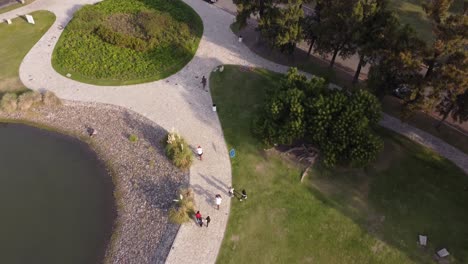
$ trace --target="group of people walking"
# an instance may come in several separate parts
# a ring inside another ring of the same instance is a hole
[[[228,193],[230,198],[235,197],[239,199],[239,201],[242,201],[247,199],[247,193],[245,189],[243,189],[240,193],[236,191],[233,187],[229,187],[228,189]],[[206,227],[208,227],[211,220],[210,215],[205,218],[203,218],[201,213],[199,212],[201,211],[197,211],[195,215],[197,225],[198,224],[201,228],[205,223]],[[218,211],[222,202],[222,197],[220,194],[216,194],[215,197],[215,203]]]

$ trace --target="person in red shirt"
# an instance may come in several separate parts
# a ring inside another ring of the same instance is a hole
[[[197,211],[195,215],[197,223],[200,225],[201,228],[203,226],[203,222],[201,213],[198,211]]]

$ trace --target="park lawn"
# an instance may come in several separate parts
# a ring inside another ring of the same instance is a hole
[[[431,28],[431,24],[426,15],[422,7],[422,3],[426,0],[389,0],[389,8],[393,10],[400,20],[401,24],[409,24],[417,33],[421,38],[428,43],[432,43],[434,39]],[[455,13],[463,13],[463,0],[455,0],[451,7],[450,12]]]
[[[56,46],[52,58],[52,65],[56,71],[73,79],[81,82],[99,85],[127,85],[153,81],[165,78],[179,71],[192,59],[195,54],[203,32],[202,20],[192,8],[180,0],[105,0],[94,5],[86,5],[76,13],[71,22],[67,25]]]
[[[465,207],[468,202],[468,193],[462,189],[468,185],[468,177],[450,162],[440,157],[427,149],[384,129],[378,131],[385,140],[385,148],[378,160],[367,169],[326,169],[316,166],[301,185],[300,181],[301,167],[284,159],[274,152],[265,151],[250,131],[256,111],[261,107],[267,87],[275,87],[281,76],[265,70],[245,71],[236,66],[227,65],[222,73],[213,73],[209,81],[214,102],[218,107],[218,113],[228,147],[236,149],[237,156],[232,160],[233,185],[237,190],[246,189],[249,199],[243,202],[233,199],[228,225],[217,263],[409,263],[430,262],[435,248],[447,247],[456,262],[464,263],[468,262],[468,225],[468,212]],[[427,234],[429,238],[428,249],[422,250],[415,245],[419,233]]]
[[[25,4],[22,4],[19,2],[6,6],[2,8],[0,8],[0,14],[5,13],[20,7],[25,6],[35,1],[36,0],[25,0]]]
[[[13,24],[0,23],[0,94],[11,91],[16,92],[26,89],[19,78],[19,67],[23,59],[29,51],[55,21],[55,16],[53,13],[46,11],[37,11],[32,13],[36,23],[33,25],[26,22],[24,18],[16,18],[12,20]]]

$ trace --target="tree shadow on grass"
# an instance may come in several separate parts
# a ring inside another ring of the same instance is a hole
[[[451,254],[450,259],[458,263],[465,263],[468,259],[468,252],[466,248],[468,241],[468,228],[465,224],[468,220],[466,209],[468,202],[468,192],[464,191],[463,187],[468,185],[468,177],[451,163],[443,159],[424,154],[422,147],[405,138],[398,137],[386,141],[385,146],[386,150],[379,159],[382,164],[359,171],[352,171],[348,173],[341,171],[316,168],[312,179],[307,180],[308,186],[314,197],[321,201],[327,206],[336,209],[359,225],[364,232],[403,252],[412,260],[419,263],[431,262],[436,251],[442,248],[447,248]],[[428,235],[428,246],[424,248],[417,246],[418,235]]]

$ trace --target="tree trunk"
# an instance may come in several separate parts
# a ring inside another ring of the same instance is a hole
[[[360,73],[362,68],[363,62],[363,56],[360,56],[359,62],[354,76],[353,79],[352,83],[355,84],[358,82]]]
[[[265,4],[265,0],[260,0],[259,8],[259,12],[260,18],[262,18],[264,14]]]
[[[425,79],[429,78],[432,74],[435,62],[435,59],[433,59],[429,62],[427,71],[424,77]]]
[[[436,129],[439,130],[441,126],[444,122],[450,113],[453,109],[455,105],[452,103],[449,109],[444,113],[442,118],[435,126]]]
[[[311,52],[315,42],[315,38],[311,40],[310,45],[308,51],[308,57],[310,57]]]
[[[339,51],[339,49],[336,49],[333,54],[333,56],[329,66],[331,68],[333,68],[335,61],[336,58]]]

